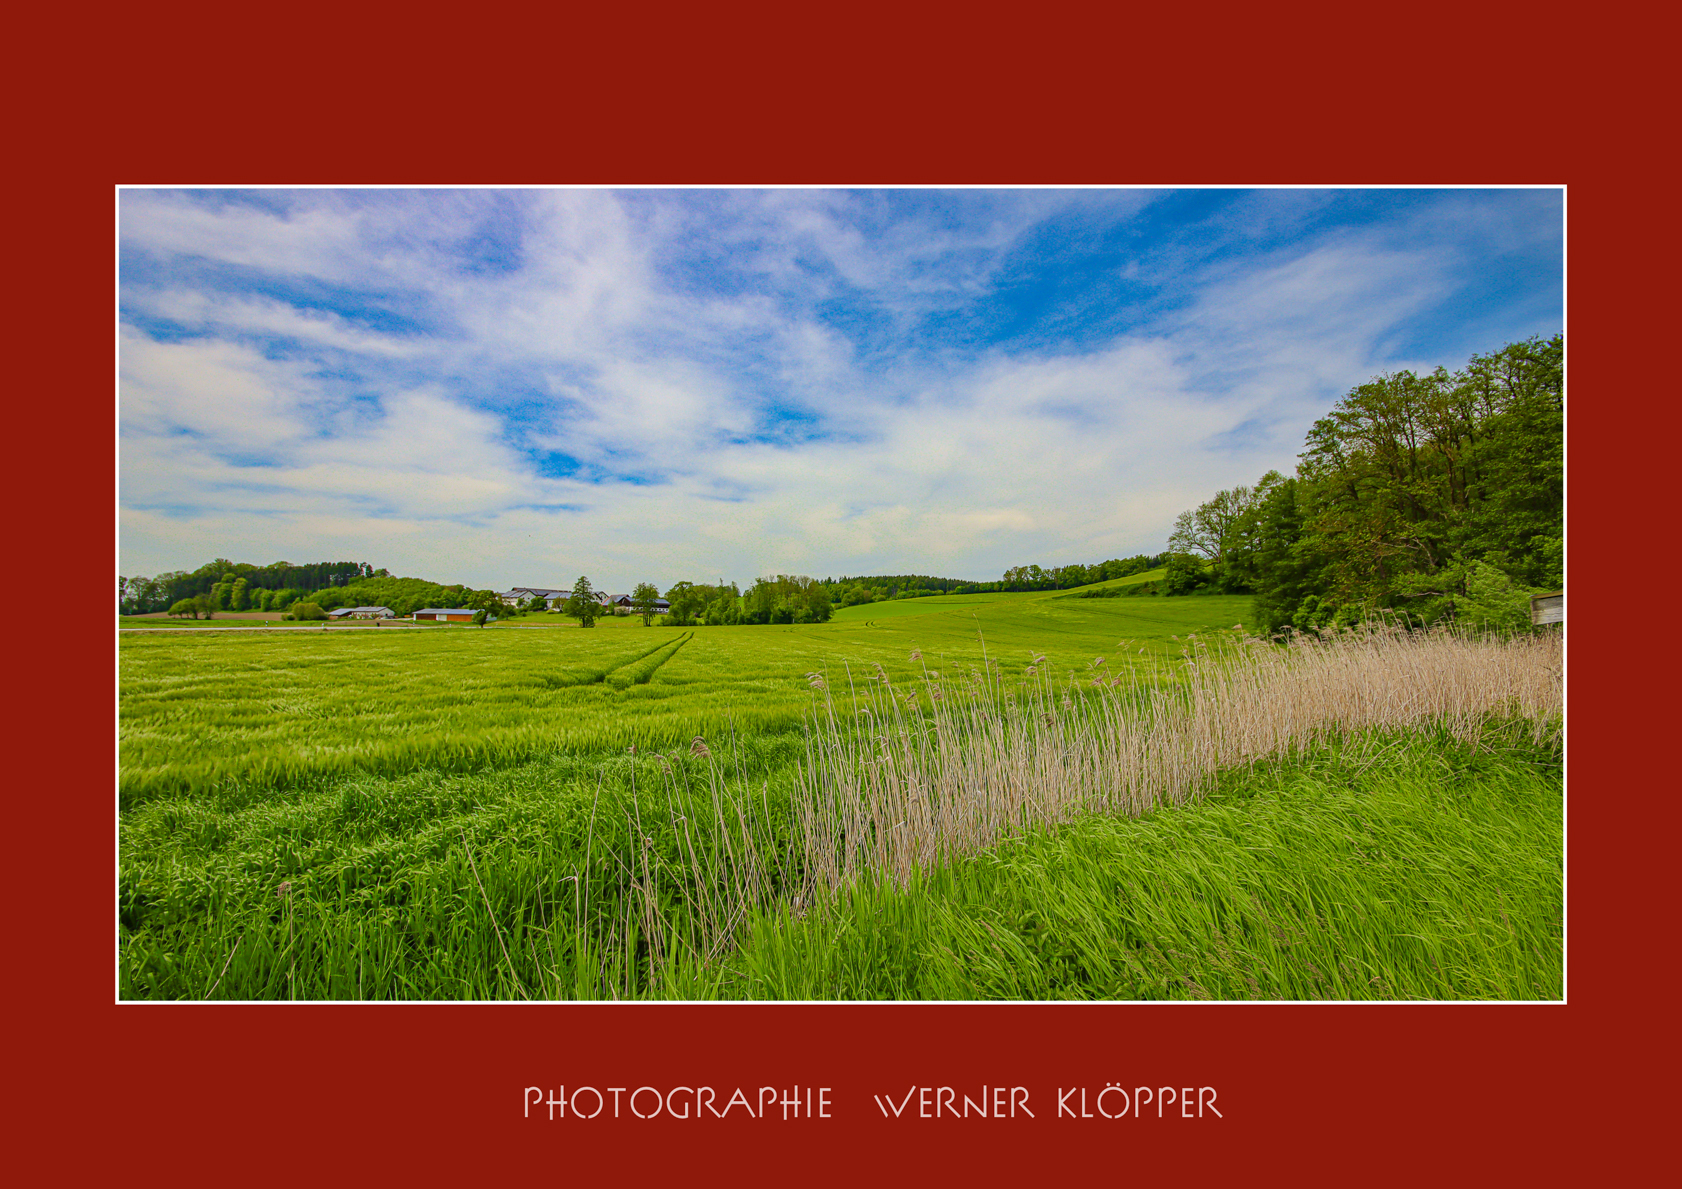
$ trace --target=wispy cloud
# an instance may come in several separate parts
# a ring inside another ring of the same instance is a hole
[[[987,578],[1018,562],[1087,560],[1161,547],[1176,512],[1215,490],[1291,464],[1307,424],[1351,385],[1384,368],[1460,363],[1470,351],[1559,328],[1559,196],[1545,193],[1123,192],[262,192],[255,195],[129,192],[121,197],[121,544],[125,571],[154,573],[222,555],[260,560],[358,556],[398,571],[491,585],[568,582],[580,572],[607,586],[793,571],[828,574],[915,570]],[[1501,289],[1482,282],[1492,261],[1530,282]]]

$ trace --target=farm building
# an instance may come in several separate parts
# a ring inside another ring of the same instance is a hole
[[[529,600],[533,595],[542,596],[549,610],[559,610],[571,598],[571,591],[548,588],[534,588],[514,587],[498,596],[510,606]],[[606,591],[592,591],[593,599],[602,607],[612,607],[612,597]]]
[[[536,588],[514,587],[508,591],[500,593],[499,596],[505,604],[511,606],[528,601],[533,595],[542,597],[548,607],[552,608],[565,601],[570,595],[570,591],[550,588]]]
[[[418,621],[461,622],[470,622],[475,613],[473,609],[454,609],[425,608],[415,611],[413,618]]]
[[[395,613],[391,608],[383,606],[360,606],[356,607],[340,608],[328,612],[328,617],[335,620],[346,619],[370,619],[375,620],[395,617]]]
[[[626,594],[611,597],[610,605],[616,609],[622,609],[627,613],[635,610],[633,596]],[[669,613],[670,607],[669,601],[663,598],[656,598],[654,605],[655,613],[660,614]]]

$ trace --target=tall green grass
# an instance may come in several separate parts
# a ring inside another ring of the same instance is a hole
[[[1195,802],[1134,817],[1095,816],[1013,835],[983,851],[918,870],[908,882],[871,874],[829,891],[805,878],[791,812],[797,740],[746,740],[737,752],[558,760],[487,774],[351,780],[310,794],[224,807],[189,799],[149,803],[124,825],[119,990],[124,997],[353,999],[878,998],[1555,999],[1562,994],[1561,768],[1557,743],[1535,744],[1527,724],[1492,724],[1474,744],[1445,732],[1370,733],[1224,774]]]
[[[1563,996],[1562,788],[1559,750],[1519,729],[1490,729],[1473,745],[1446,731],[1368,734],[1223,775],[1194,803],[1137,817],[1097,816],[1017,835],[980,854],[921,870],[903,885],[884,874],[868,875],[816,900],[801,914],[758,915],[724,977],[694,990],[721,997],[784,999],[1556,999]]]
[[[829,887],[874,874],[905,881],[921,868],[992,844],[1010,833],[1094,813],[1136,813],[1195,797],[1218,771],[1348,734],[1438,726],[1474,743],[1491,715],[1525,718],[1537,742],[1557,736],[1562,720],[1561,645],[1557,635],[1505,637],[1444,630],[1412,632],[1371,623],[1360,629],[1301,638],[1282,648],[1236,632],[1188,637],[1176,662],[1149,670],[1113,672],[1107,660],[1095,657],[1078,680],[1052,677],[1035,664],[1014,682],[994,664],[923,671],[920,680],[896,681],[880,666],[841,687],[813,676],[825,689],[821,716],[810,736],[800,798],[808,866]]]
[[[799,740],[786,736],[725,738],[706,748],[551,759],[493,772],[349,778],[323,787],[260,796],[242,788],[156,798],[123,815],[119,837],[119,990],[124,998],[343,999],[610,998],[657,994],[682,972],[715,959],[746,917],[745,895],[770,903],[781,894],[778,857],[761,840],[788,836],[788,816],[765,786],[794,765]]]
[[[842,674],[811,669],[796,679],[810,736],[726,725],[702,739],[607,746],[470,772],[362,773],[290,783],[228,778],[193,787],[156,786],[120,814],[120,988],[124,997],[213,998],[1047,997],[1051,996],[1550,997],[1557,994],[1559,899],[1557,658],[1535,642],[1349,634],[1287,651],[1236,645],[1225,663],[1199,638],[1141,672],[1090,663],[1076,685],[1038,653],[1007,666],[976,649],[976,663],[932,669],[928,654],[868,668],[871,693],[845,717],[836,710]],[[700,631],[631,637],[656,646],[636,657],[594,643],[596,672],[628,674],[625,689],[591,681],[602,697],[688,703],[718,660]],[[800,655],[769,632],[755,661]],[[482,648],[506,671],[518,649]],[[685,659],[699,673],[668,681]]]

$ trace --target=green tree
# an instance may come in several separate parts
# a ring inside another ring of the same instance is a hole
[[[1186,595],[1206,585],[1209,580],[1204,561],[1188,553],[1174,553],[1168,559],[1164,581],[1165,590],[1168,595]]]
[[[645,626],[651,626],[654,616],[658,613],[657,602],[661,597],[658,589],[652,583],[642,582],[635,585],[632,596],[632,610],[641,617]]]
[[[773,623],[826,622],[831,616],[833,607],[827,590],[822,583],[805,576],[780,574],[773,577],[760,578],[744,597],[743,622],[764,624]]]
[[[1477,561],[1470,564],[1463,580],[1464,595],[1455,601],[1455,617],[1457,621],[1476,626],[1506,631],[1528,628],[1530,621],[1530,591],[1518,585],[1502,569],[1485,561]]]
[[[1295,476],[1266,475],[1228,521],[1219,517],[1245,489],[1224,493],[1177,521],[1174,544],[1216,561],[1219,588],[1253,590],[1257,618],[1266,630],[1349,622],[1378,609],[1394,609],[1425,622],[1450,614],[1490,623],[1510,622],[1523,588],[1556,589],[1563,584],[1563,338],[1518,342],[1470,360],[1464,370],[1387,373],[1354,388],[1310,428]]]
[[[490,612],[485,607],[481,607],[474,611],[471,622],[479,627],[483,628],[490,617]]]
[[[662,620],[663,624],[676,627],[693,625],[702,616],[709,601],[708,594],[710,589],[688,581],[678,581],[667,591],[668,613]]]
[[[566,601],[564,608],[565,614],[579,619],[581,627],[593,627],[595,621],[602,609],[587,576],[580,576]]]
[[[248,609],[250,605],[248,593],[248,581],[244,576],[236,578],[232,585],[230,593],[229,608],[235,611],[243,611]]]
[[[1474,356],[1460,377],[1454,394],[1480,432],[1467,448],[1470,462],[1464,511],[1454,544],[1465,556],[1482,556],[1497,550],[1508,553],[1508,567],[1524,581],[1540,586],[1561,584],[1564,574],[1556,566],[1563,537],[1563,338],[1557,335],[1550,340],[1530,339],[1484,356]]]
[[[1210,500],[1196,508],[1180,513],[1168,542],[1170,549],[1181,554],[1200,555],[1211,564],[1215,582],[1225,590],[1235,587],[1227,575],[1228,556],[1238,542],[1242,527],[1258,505],[1270,480],[1277,481],[1277,472],[1271,472],[1255,488],[1240,486],[1219,492]]]
[[[196,620],[199,616],[200,605],[198,600],[193,598],[179,600],[170,607],[167,614],[173,617],[190,617]]]
[[[1230,578],[1255,592],[1254,616],[1261,630],[1271,634],[1291,624],[1301,601],[1318,586],[1317,569],[1321,561],[1316,542],[1304,542],[1298,480],[1281,478],[1268,486],[1262,500],[1248,513],[1238,532],[1240,543],[1228,556]]]

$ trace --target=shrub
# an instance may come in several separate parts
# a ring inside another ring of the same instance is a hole
[[[1515,630],[1529,625],[1529,591],[1520,587],[1502,570],[1486,562],[1478,561],[1471,564],[1466,573],[1464,598],[1456,600],[1456,618],[1466,624],[1501,630]]]
[[[1209,579],[1202,561],[1191,554],[1174,554],[1168,559],[1164,581],[1165,593],[1172,596],[1189,594],[1208,583]]]

